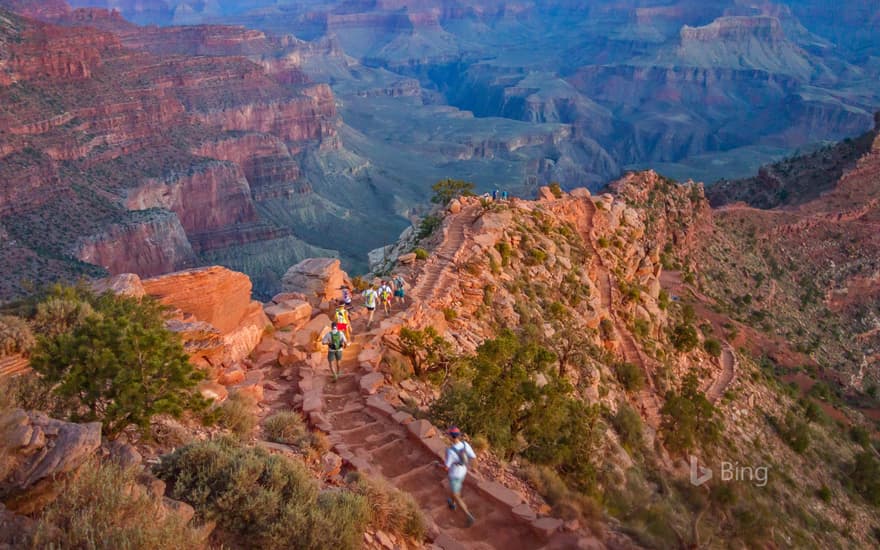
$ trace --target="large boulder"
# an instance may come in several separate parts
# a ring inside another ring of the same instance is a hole
[[[297,328],[301,326],[311,318],[312,311],[312,307],[308,302],[301,300],[288,300],[280,303],[271,305],[265,308],[265,312],[276,328],[291,327]]]
[[[21,514],[30,514],[38,511],[55,499],[62,486],[57,481],[80,467],[101,445],[101,423],[77,424],[53,419],[40,412],[26,412],[20,409],[15,409],[4,414],[0,419],[0,469],[0,497],[8,509]]]
[[[340,288],[346,282],[347,276],[345,272],[341,270],[339,259],[329,258],[309,258],[291,267],[282,278],[282,288],[284,292],[294,292],[304,294],[313,305],[341,297]]]
[[[220,331],[226,350],[225,362],[235,362],[247,357],[260,341],[265,329],[270,323],[264,312],[261,304],[251,299],[252,283],[246,275],[217,266],[173,273],[144,280],[143,285],[147,294],[156,298],[162,303],[176,308],[200,321],[208,323]]]
[[[145,290],[139,276],[131,273],[123,273],[107,278],[98,280],[92,283],[92,287],[95,292],[99,294],[109,291],[119,295],[137,298],[142,298],[145,294]]]

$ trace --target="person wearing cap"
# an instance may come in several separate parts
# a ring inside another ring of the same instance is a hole
[[[336,321],[331,324],[331,331],[326,334],[322,339],[322,343],[328,346],[328,360],[329,366],[334,382],[338,380],[343,348],[347,346],[348,342],[343,332],[339,330]],[[334,360],[336,364],[336,370],[334,371],[333,366]]]
[[[466,514],[468,528],[474,523],[475,519],[468,509],[462,498],[461,493],[464,481],[467,474],[468,465],[476,456],[471,446],[462,439],[462,434],[458,427],[453,426],[449,429],[448,434],[452,440],[452,445],[446,449],[445,462],[451,494],[447,501],[449,508],[454,511],[458,506]]]

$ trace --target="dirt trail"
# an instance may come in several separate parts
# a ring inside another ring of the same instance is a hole
[[[428,302],[435,297],[439,289],[444,288],[443,281],[449,276],[458,252],[466,240],[467,229],[476,219],[480,208],[476,206],[471,206],[464,209],[459,215],[453,216],[442,244],[432,252],[431,257],[426,264],[423,271],[418,277],[418,281],[412,292],[412,296],[421,302]]]
[[[715,380],[707,393],[707,398],[713,403],[720,399],[728,387],[732,382],[735,376],[735,369],[736,361],[734,351],[729,346],[725,346],[720,357],[720,361],[722,368],[722,372]]]
[[[333,383],[325,371],[316,374],[316,383],[323,385],[323,414],[332,428],[329,439],[340,454],[352,454],[357,468],[370,474],[384,477],[397,487],[412,494],[425,515],[440,530],[434,544],[446,549],[466,548],[510,550],[544,548],[569,548],[577,544],[573,536],[557,533],[549,540],[545,539],[526,522],[512,514],[511,509],[476,489],[472,475],[465,486],[464,499],[477,520],[473,527],[467,528],[464,513],[450,511],[446,504],[447,488],[444,471],[434,464],[439,458],[414,439],[408,429],[381,411],[369,406],[360,388],[361,372],[356,350],[349,348],[344,353],[341,378]],[[355,321],[355,345],[361,345],[367,336],[363,334],[363,320]]]

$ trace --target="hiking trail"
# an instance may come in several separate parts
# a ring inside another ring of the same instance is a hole
[[[444,282],[451,274],[457,255],[466,240],[467,230],[477,218],[480,211],[480,206],[470,206],[465,208],[457,215],[451,216],[451,221],[447,227],[442,244],[434,250],[425,265],[422,272],[417,276],[417,283],[412,291],[412,296],[420,302],[429,302],[436,297],[439,289],[445,288]]]
[[[713,403],[717,402],[723,395],[735,378],[736,360],[735,354],[733,350],[729,345],[725,345],[719,358],[722,368],[720,375],[713,382],[710,388],[706,393],[707,398]]]
[[[447,506],[446,472],[435,463],[440,459],[437,453],[448,443],[442,437],[431,437],[438,449],[429,449],[417,439],[425,425],[401,411],[396,411],[378,394],[367,396],[368,388],[377,378],[358,358],[358,352],[373,333],[366,333],[364,319],[353,320],[355,333],[353,346],[345,349],[339,381],[333,382],[326,367],[315,369],[311,386],[320,390],[322,398],[320,413],[329,432],[328,438],[338,454],[358,470],[371,475],[383,477],[398,488],[411,494],[422,509],[428,523],[435,526],[434,545],[447,550],[464,548],[513,550],[542,548],[557,549],[577,547],[577,536],[557,531],[559,519],[547,518],[547,533],[543,534],[529,523],[536,518],[526,505],[512,509],[511,503],[503,504],[476,486],[480,483],[479,459],[467,477],[463,494],[465,501],[477,520],[473,527],[467,528],[464,514],[460,511],[452,512]],[[518,510],[524,517],[517,517],[512,510]],[[507,494],[502,491],[498,493],[502,498]]]

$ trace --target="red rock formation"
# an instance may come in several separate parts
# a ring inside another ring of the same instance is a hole
[[[236,361],[244,358],[256,347],[270,322],[264,313],[261,303],[251,300],[251,282],[246,275],[215,266],[176,273],[144,280],[143,285],[147,294],[156,298],[162,303],[179,309],[183,312],[218,329],[228,350],[226,361]]]

